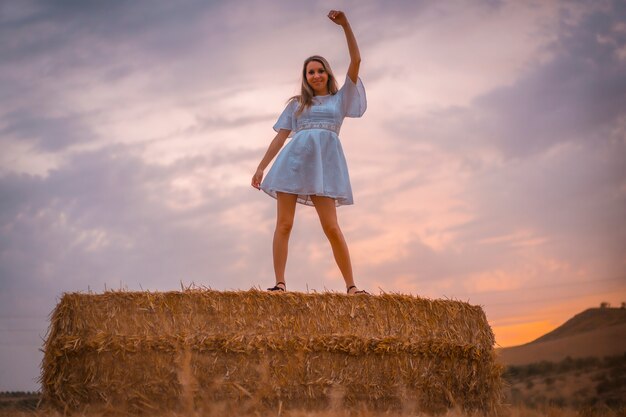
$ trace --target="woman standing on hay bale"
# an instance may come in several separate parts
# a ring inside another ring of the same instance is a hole
[[[343,28],[347,41],[351,60],[343,86],[338,90],[336,80],[326,59],[316,55],[307,58],[303,64],[301,94],[291,98],[273,128],[277,133],[252,178],[252,186],[277,199],[277,220],[273,243],[273,254],[276,285],[268,291],[286,291],[284,275],[288,250],[288,242],[294,219],[296,203],[315,207],[325,234],[329,239],[335,259],[345,281],[348,294],[368,294],[355,286],[348,247],[337,221],[336,207],[353,204],[353,200],[347,165],[338,134],[344,117],[361,117],[366,109],[366,97],[364,87],[358,75],[361,58],[355,37],[344,13],[340,11],[330,10],[328,18]],[[293,136],[292,140],[282,150],[263,181],[263,171],[281,149],[287,138]]]

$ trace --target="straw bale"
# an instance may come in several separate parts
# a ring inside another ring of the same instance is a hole
[[[129,292],[111,291],[101,294],[65,293],[53,313],[46,341],[41,380],[45,400],[62,410],[81,410],[87,406],[124,404],[129,412],[210,410],[217,404],[252,405],[256,407],[297,407],[316,408],[360,403],[376,409],[409,408],[413,411],[436,413],[455,407],[471,412],[492,413],[497,411],[502,399],[501,365],[496,362],[493,350],[494,337],[482,309],[461,301],[428,299],[408,295],[350,296],[334,293],[293,293],[277,294],[254,290],[226,292],[190,289],[180,292]]]

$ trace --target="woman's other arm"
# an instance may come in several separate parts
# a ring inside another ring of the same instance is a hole
[[[344,30],[348,46],[350,57],[350,64],[347,73],[351,80],[356,84],[358,77],[359,69],[361,61],[361,58],[356,39],[345,14],[341,11],[331,10],[327,16],[335,23],[341,26]]]
[[[282,147],[288,136],[291,131],[284,129],[280,129],[270,144],[263,158],[259,164],[255,173],[252,178],[251,185],[255,188],[260,189],[260,185],[262,181],[265,168],[266,168]]]

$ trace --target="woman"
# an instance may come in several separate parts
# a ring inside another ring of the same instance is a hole
[[[273,254],[276,285],[268,291],[286,291],[285,271],[288,249],[288,242],[293,223],[296,203],[315,207],[325,234],[330,242],[335,259],[345,281],[348,294],[368,294],[355,286],[348,248],[337,221],[336,206],[354,204],[346,162],[338,135],[344,117],[361,117],[366,109],[366,99],[364,87],[358,76],[361,59],[356,40],[344,12],[331,10],[327,16],[344,29],[351,60],[343,87],[338,91],[336,80],[327,61],[318,55],[307,58],[303,66],[301,94],[291,98],[273,128],[277,133],[252,178],[251,185],[277,199],[277,220],[273,243]],[[292,134],[292,139],[280,153],[263,181],[263,171]]]

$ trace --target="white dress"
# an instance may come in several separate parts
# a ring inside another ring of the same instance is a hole
[[[297,202],[306,205],[313,206],[311,195],[324,196],[334,198],[336,206],[353,204],[353,199],[347,164],[338,136],[344,117],[362,117],[367,107],[365,90],[360,77],[355,84],[347,75],[344,84],[335,95],[314,96],[312,106],[301,113],[297,118],[294,114],[299,104],[295,99],[289,102],[273,128],[277,132],[281,129],[290,130],[291,140],[283,147],[261,185],[261,189],[274,198],[277,192],[297,194]]]

